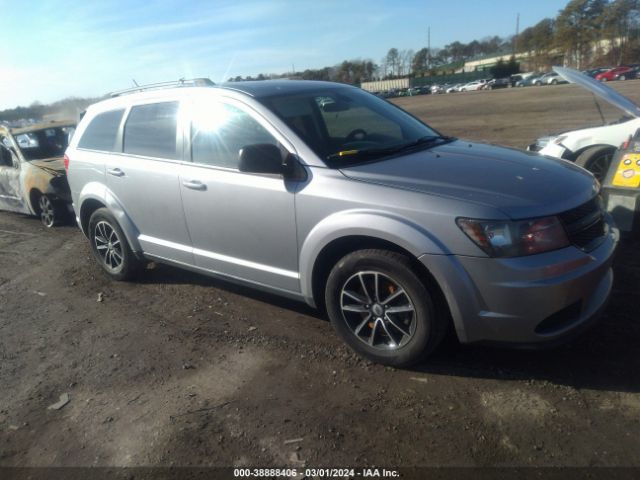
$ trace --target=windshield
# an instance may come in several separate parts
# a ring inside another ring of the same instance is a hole
[[[427,146],[431,139],[445,139],[435,131],[403,111],[384,100],[358,89],[344,88],[330,88],[323,91],[315,91],[274,96],[262,99],[263,103],[277,115],[321,158],[331,167],[337,168],[349,164],[386,158],[408,147]]]
[[[45,159],[53,157],[62,157],[68,145],[69,134],[73,131],[73,127],[69,126],[63,126],[59,127],[54,127],[17,134],[15,135],[15,139],[26,161]]]

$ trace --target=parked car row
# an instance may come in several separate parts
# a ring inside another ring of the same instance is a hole
[[[552,71],[553,72],[541,73],[532,73],[521,75],[519,80],[517,80],[514,86],[519,87],[535,86],[554,85],[568,83],[568,82],[556,73]]]
[[[598,72],[592,75],[596,80],[603,82],[620,80],[621,81],[639,78],[640,70],[640,64],[634,64],[632,65],[623,65]],[[603,69],[595,69],[596,71]]]
[[[371,92],[375,95],[381,98],[392,98],[408,96],[414,96],[419,95],[430,94],[431,90],[429,86],[421,86],[417,87],[403,88],[398,89],[394,89],[383,91],[379,91]]]

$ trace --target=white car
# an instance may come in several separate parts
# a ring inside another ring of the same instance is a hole
[[[612,124],[564,132],[556,135],[538,138],[533,144],[529,145],[527,149],[541,154],[573,161],[593,173],[596,178],[602,180],[606,174],[615,151],[632,135],[640,128],[640,107],[616,91],[584,74],[568,68],[554,67],[555,71],[563,78],[569,82],[578,84],[623,111],[631,117]]]
[[[476,81],[470,82],[460,87],[459,91],[463,92],[468,91],[474,91],[479,90],[483,88],[487,82],[486,80],[478,80]]]

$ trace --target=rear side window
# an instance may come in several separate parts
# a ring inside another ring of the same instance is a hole
[[[115,151],[115,144],[119,126],[125,109],[119,109],[98,114],[91,121],[85,130],[78,144],[78,147],[92,150],[111,151]]]
[[[161,103],[133,106],[124,127],[124,152],[127,153],[158,158],[175,159],[179,158],[176,139],[177,135],[177,125],[178,101]]]

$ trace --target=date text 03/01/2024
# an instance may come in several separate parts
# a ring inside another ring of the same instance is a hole
[[[393,469],[377,468],[363,468],[359,469],[349,468],[306,468],[302,469],[292,468],[235,468],[233,472],[235,478],[267,478],[279,477],[294,478],[298,477],[305,478],[342,478],[346,477],[377,478],[396,478],[400,475],[398,471]]]

